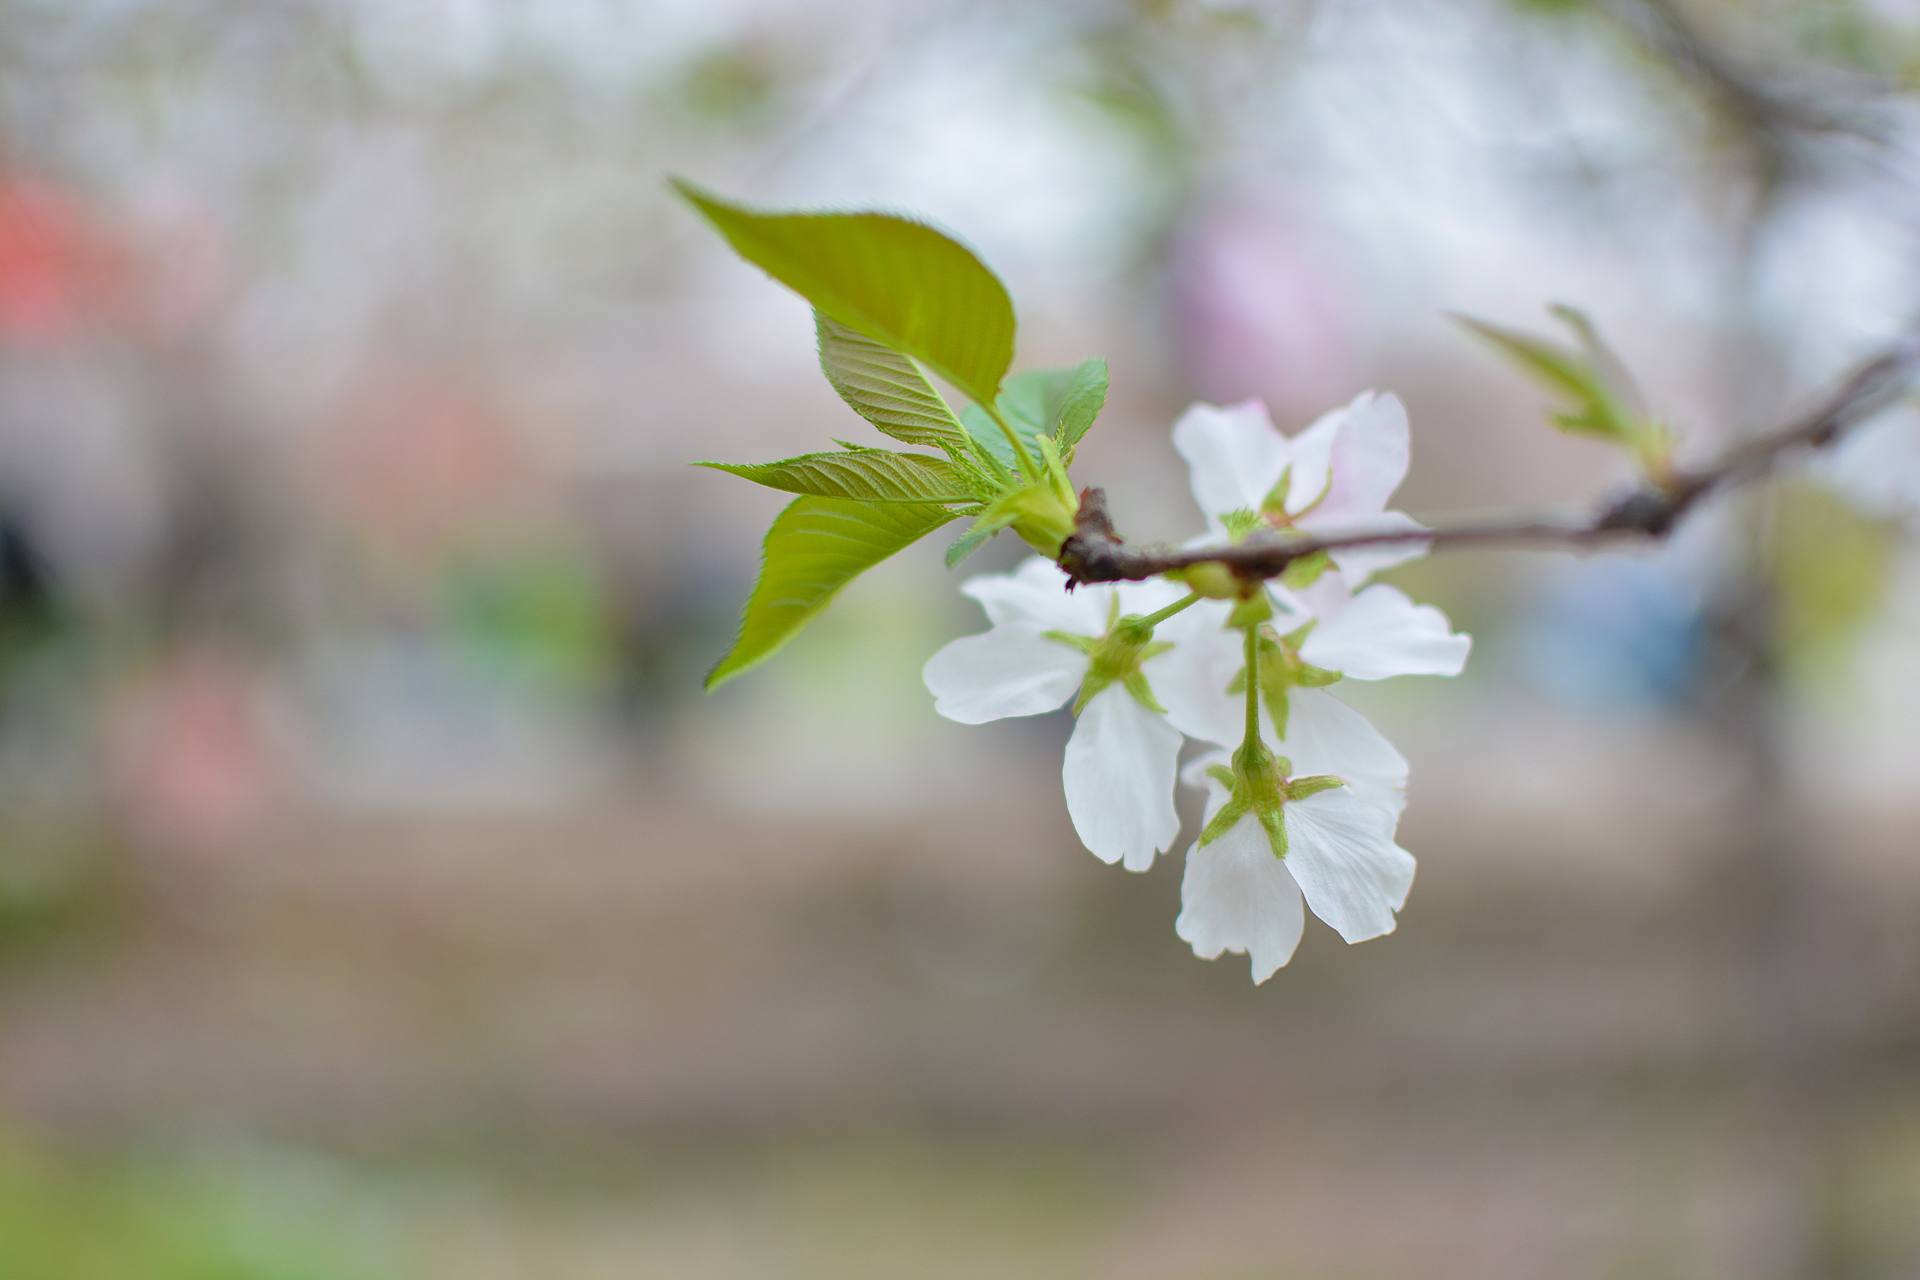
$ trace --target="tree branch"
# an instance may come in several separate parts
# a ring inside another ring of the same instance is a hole
[[[1431,548],[1498,545],[1548,545],[1580,550],[1621,541],[1662,539],[1710,493],[1765,475],[1789,451],[1825,448],[1897,399],[1920,370],[1919,328],[1854,369],[1815,407],[1771,432],[1726,449],[1710,466],[1677,472],[1662,484],[1646,484],[1608,501],[1590,515],[1506,514],[1465,518],[1421,530],[1379,529],[1312,535],[1261,531],[1238,543],[1189,548],[1127,544],[1114,529],[1104,492],[1098,486],[1082,491],[1073,534],[1062,544],[1057,560],[1072,585],[1145,579],[1205,564],[1218,564],[1248,582],[1276,578],[1294,562],[1325,551],[1375,545],[1424,544]]]

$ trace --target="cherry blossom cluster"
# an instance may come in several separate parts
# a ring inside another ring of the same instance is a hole
[[[1782,457],[1825,448],[1900,399],[1920,374],[1920,332],[1898,337],[1786,424],[1683,466],[1678,432],[1654,411],[1589,316],[1568,305],[1549,308],[1562,333],[1551,337],[1457,316],[1466,329],[1551,393],[1553,427],[1611,448],[1632,462],[1638,482],[1582,514],[1522,511],[1422,525],[1387,505],[1409,468],[1406,410],[1394,396],[1366,393],[1291,436],[1276,429],[1262,405],[1193,406],[1172,429],[1207,530],[1184,547],[1125,542],[1112,524],[1102,490],[1073,480],[1074,455],[1106,404],[1110,373],[1104,359],[1014,371],[1016,314],[1004,284],[962,243],[920,220],[877,212],[756,210],[675,179],[674,189],[738,254],[810,303],[822,374],[846,407],[897,448],[836,437],[835,448],[767,461],[697,463],[792,496],[771,524],[734,640],[705,678],[711,691],[766,663],[868,568],[959,520],[968,524],[945,552],[950,569],[1005,532],[1039,553],[1011,573],[973,577],[962,589],[984,607],[991,629],[946,645],[924,669],[939,713],[966,724],[1073,708],[1062,779],[1078,837],[1101,860],[1143,872],[1179,839],[1178,782],[1204,790],[1204,824],[1187,852],[1176,932],[1202,957],[1247,953],[1259,983],[1291,960],[1309,908],[1350,943],[1391,932],[1412,884],[1415,861],[1395,840],[1409,779],[1407,761],[1338,695],[1343,682],[1460,673],[1471,643],[1441,614],[1372,577],[1432,549],[1504,545],[1580,550],[1664,539],[1709,497],[1769,472]]]
[[[960,588],[986,612],[990,630],[953,641],[930,658],[923,675],[940,714],[967,725],[1049,712],[1069,703],[1076,722],[1064,752],[1063,781],[1068,812],[1079,839],[1102,861],[1143,872],[1180,837],[1175,780],[1205,790],[1204,827],[1187,851],[1176,932],[1202,958],[1247,953],[1256,984],[1289,962],[1302,936],[1307,907],[1351,944],[1390,933],[1413,881],[1416,861],[1395,841],[1410,772],[1403,756],[1336,692],[1342,681],[1459,674],[1471,646],[1442,613],[1371,577],[1426,552],[1424,541],[1342,548],[1298,562],[1281,579],[1212,591],[1165,578],[1070,588],[1066,573],[1051,560],[1034,556],[1009,573],[974,576]],[[1365,393],[1290,437],[1276,428],[1261,403],[1191,407],[1172,429],[1211,542],[1365,527],[1418,532],[1422,526],[1387,505],[1409,466],[1409,419],[1396,396]],[[1179,762],[1186,741],[1196,744],[1184,769]]]

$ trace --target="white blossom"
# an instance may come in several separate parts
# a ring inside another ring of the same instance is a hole
[[[1406,798],[1408,762],[1371,724],[1327,690],[1338,681],[1460,673],[1472,643],[1442,613],[1369,575],[1424,553],[1416,541],[1334,551],[1293,585],[1274,584],[1250,603],[1272,617],[1256,621],[1227,601],[1191,599],[1172,582],[1084,586],[1069,594],[1062,569],[1037,556],[1010,573],[972,578],[961,589],[984,606],[991,630],[952,642],[929,659],[923,676],[941,714],[965,723],[1042,713],[1072,700],[1078,719],[1064,755],[1063,780],[1069,813],[1083,843],[1105,861],[1144,871],[1179,835],[1172,790],[1183,735],[1210,745],[1182,777],[1208,789],[1207,830],[1188,852],[1176,933],[1206,959],[1231,951],[1250,955],[1255,982],[1263,982],[1292,958],[1309,908],[1351,943],[1391,932],[1414,878],[1414,860],[1394,839]],[[1421,527],[1386,506],[1408,467],[1408,420],[1397,398],[1367,393],[1291,438],[1277,431],[1260,404],[1190,408],[1173,430],[1214,541],[1262,529],[1314,533]],[[1246,742],[1248,696],[1255,698],[1254,741]],[[1151,626],[1120,620],[1165,611]]]
[[[1371,681],[1402,675],[1458,676],[1471,648],[1470,636],[1454,632],[1441,610],[1416,603],[1395,587],[1374,583],[1350,594],[1339,571],[1330,571],[1304,592],[1275,593],[1276,617],[1269,625],[1277,639],[1309,627],[1298,645],[1281,639],[1301,662],[1343,678]],[[1175,642],[1179,660],[1167,663],[1154,687],[1173,724],[1190,737],[1224,746],[1237,744],[1244,729],[1243,695],[1230,691],[1244,666],[1242,635],[1226,626],[1230,607],[1222,602],[1205,602],[1164,623],[1160,633]],[[1263,731],[1277,739],[1283,735],[1263,708]],[[1298,700],[1306,690],[1289,691],[1289,700]]]
[[[1178,838],[1179,820],[1174,805],[1174,783],[1182,735],[1147,700],[1174,655],[1155,645],[1135,655],[1141,682],[1096,675],[1090,649],[1110,640],[1115,621],[1125,614],[1151,612],[1185,594],[1167,583],[1082,586],[1069,594],[1064,573],[1050,561],[1034,556],[1010,573],[975,576],[960,589],[981,604],[993,626],[989,631],[950,642],[927,661],[922,675],[940,714],[967,725],[1051,711],[1082,693],[1075,726],[1066,748],[1063,781],[1069,815],[1082,843],[1100,859],[1142,872]]]
[[[1199,404],[1187,409],[1173,429],[1174,445],[1189,464],[1192,492],[1217,537],[1228,532],[1226,516],[1248,512],[1276,528],[1296,529],[1310,534],[1402,528],[1417,532],[1423,527],[1403,513],[1389,510],[1386,504],[1407,473],[1410,454],[1409,427],[1405,408],[1396,396],[1365,392],[1343,407],[1329,412],[1291,438],[1276,429],[1264,405],[1254,400],[1228,407]],[[1424,555],[1425,544],[1416,540],[1336,550],[1330,553],[1335,564],[1356,586],[1381,569]]]
[[[1280,813],[1286,836],[1286,856],[1278,856],[1264,828],[1251,812],[1208,843],[1197,843],[1188,851],[1176,932],[1202,958],[1213,959],[1228,951],[1249,955],[1254,982],[1263,983],[1290,960],[1304,929],[1303,903],[1351,944],[1392,932],[1413,881],[1416,862],[1394,839],[1399,812],[1397,787],[1389,804],[1376,785],[1348,784],[1284,802]],[[1204,770],[1225,766],[1229,756],[1220,752],[1197,760],[1185,776],[1208,787],[1207,819],[1211,819],[1229,799],[1227,789]],[[1338,750],[1318,755],[1313,766],[1292,759],[1294,777],[1331,771],[1322,766],[1342,759]]]

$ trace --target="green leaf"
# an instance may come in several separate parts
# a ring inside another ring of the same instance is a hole
[[[959,565],[1011,522],[1013,517],[1009,514],[990,518],[983,516],[978,519],[957,539],[948,548],[945,557],[946,566],[951,569]]]
[[[966,434],[948,406],[911,358],[872,340],[816,311],[815,315],[821,368],[841,399],[883,433],[903,443],[938,447],[950,452],[967,448]]]
[[[1557,426],[1571,433],[1591,435],[1630,444],[1642,433],[1635,417],[1624,410],[1589,352],[1464,316],[1454,316],[1458,322],[1502,352],[1549,389],[1571,402],[1570,408],[1550,415]],[[1591,327],[1567,321],[1584,340]]]
[[[955,517],[954,513],[938,506],[904,503],[871,504],[827,497],[805,496],[796,499],[775,519],[765,539],[761,569],[746,606],[734,644],[707,677],[705,686],[709,691],[772,656],[845,585],[862,572]]]
[[[947,459],[915,454],[863,448],[855,451],[814,453],[766,463],[701,462],[696,465],[722,471],[774,488],[793,493],[868,502],[956,503],[977,501],[982,495],[973,490],[963,472]]]
[[[992,401],[1012,360],[1015,318],[1005,287],[965,246],[923,223],[886,214],[762,212],[729,203],[676,178],[672,186],[746,258],[800,294],[824,315],[866,337],[920,361],[975,400]]]
[[[1592,372],[1585,366],[1578,353],[1553,342],[1466,316],[1455,316],[1458,322],[1502,352],[1545,385],[1579,402],[1589,398],[1598,391]]]
[[[1104,404],[1108,387],[1108,372],[1105,360],[1093,359],[1069,369],[1025,371],[1008,378],[995,404],[1017,435],[1037,454],[1037,438],[1051,435],[1064,458],[1070,460],[1074,448],[1092,424]],[[1014,467],[1017,461],[1004,434],[979,404],[964,408],[960,419],[975,442],[1005,466]]]
[[[1109,373],[1105,359],[1090,359],[1069,370],[1033,371],[1010,378],[1000,397],[1004,408],[1045,426],[1045,430],[1053,436],[1064,458],[1070,460],[1075,446],[1093,424],[1104,405],[1108,393]]]
[[[1557,303],[1549,306],[1549,311],[1573,332],[1589,365],[1601,383],[1633,420],[1647,420],[1651,413],[1645,398],[1624,362],[1600,334],[1590,317],[1580,310],[1569,305]]]

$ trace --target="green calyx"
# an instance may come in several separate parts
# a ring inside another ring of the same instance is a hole
[[[1119,615],[1116,595],[1105,635],[1097,637],[1083,636],[1061,631],[1043,632],[1046,638],[1078,648],[1089,657],[1089,668],[1072,708],[1077,716],[1094,696],[1113,685],[1120,685],[1143,706],[1160,715],[1167,711],[1157,700],[1142,669],[1145,662],[1174,648],[1173,643],[1153,640],[1153,622],[1179,610],[1173,606],[1150,618]],[[1180,608],[1192,600],[1180,602]]]
[[[1203,562],[1165,575],[1169,580],[1177,581],[1203,597],[1211,599],[1235,600],[1245,598],[1250,592],[1260,590],[1259,584],[1242,579],[1224,565],[1217,562]]]
[[[1299,512],[1289,514],[1284,505],[1291,479],[1290,466],[1264,500],[1258,510],[1244,508],[1225,513],[1220,519],[1229,541],[1235,544],[1242,543],[1257,533],[1272,538],[1277,534],[1284,539],[1301,540],[1307,535],[1295,527],[1295,521],[1318,506],[1327,495],[1327,487]],[[1331,557],[1323,549],[1302,555],[1288,564],[1279,576],[1282,585],[1297,590],[1312,586],[1332,565]],[[1244,593],[1245,584],[1234,582],[1234,587]],[[1208,593],[1219,596],[1232,594],[1224,591]],[[1192,582],[1197,590],[1201,584]]]
[[[1300,518],[1306,516],[1320,506],[1331,491],[1331,471],[1316,495],[1297,510],[1289,512],[1287,504],[1292,486],[1292,465],[1288,464],[1275,484],[1262,499],[1257,516],[1259,522],[1270,528],[1281,530],[1292,529]]]
[[[1290,691],[1295,687],[1318,688],[1333,684],[1341,678],[1341,673],[1312,665],[1300,657],[1299,650],[1314,625],[1311,621],[1283,636],[1268,625],[1259,625],[1254,642],[1258,695],[1272,722],[1275,732],[1283,737],[1287,731],[1290,708]],[[1244,668],[1229,686],[1227,692],[1240,695],[1246,691],[1247,674]]]
[[[1061,454],[1050,438],[1041,435],[1034,440],[1041,456],[1037,475],[1007,490],[986,507],[980,518],[981,524],[995,529],[1009,527],[1034,549],[1052,560],[1058,557],[1061,546],[1074,531],[1079,505]]]
[[[1275,754],[1257,739],[1246,742],[1231,756],[1231,766],[1213,766],[1207,773],[1228,791],[1228,799],[1203,830],[1198,842],[1202,847],[1223,835],[1251,814],[1265,831],[1274,857],[1284,859],[1288,852],[1288,839],[1283,817],[1285,805],[1345,784],[1344,779],[1331,775],[1313,775],[1296,778],[1289,777],[1293,765],[1286,757]]]

